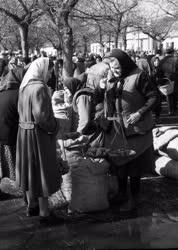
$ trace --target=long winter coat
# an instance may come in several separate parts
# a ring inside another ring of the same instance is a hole
[[[18,96],[19,87],[23,77],[23,68],[15,68],[17,69],[10,70],[6,76],[1,80],[0,91],[0,179],[6,177],[7,177],[13,180],[15,179],[15,157],[16,145],[16,141],[18,126],[18,118],[19,120],[17,108]]]
[[[53,115],[51,100],[47,85],[41,80],[33,80],[24,82],[22,82],[22,88],[19,93],[18,109],[19,113],[19,126],[17,138],[16,168],[16,180],[18,185],[25,191],[29,191],[29,194],[33,197],[47,197],[59,189],[60,181],[60,177],[56,161],[56,142],[55,135],[57,131],[57,122]],[[28,71],[31,70],[34,75],[33,65],[31,65],[25,76],[24,79],[30,78]],[[43,62],[39,61],[39,65],[35,68],[39,69]],[[46,68],[48,67],[48,63],[47,62]],[[40,75],[43,77],[44,73]]]

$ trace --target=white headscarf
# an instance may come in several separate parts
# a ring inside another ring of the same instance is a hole
[[[41,57],[32,62],[23,78],[22,82],[20,86],[20,91],[21,91],[28,85],[30,80],[36,80],[40,81],[45,84],[47,83],[47,76],[49,64],[49,58],[43,57]]]

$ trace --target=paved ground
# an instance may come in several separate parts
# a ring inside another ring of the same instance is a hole
[[[178,181],[158,176],[153,176],[142,179],[142,190],[141,197],[137,213],[129,215],[120,215],[117,207],[103,212],[90,214],[85,214],[78,216],[67,216],[66,207],[63,206],[65,202],[60,192],[51,197],[50,202],[51,208],[59,215],[65,217],[65,223],[51,227],[41,227],[37,217],[29,218],[25,217],[25,206],[20,191],[8,179],[4,179],[0,186],[2,190],[10,195],[0,201],[0,250],[54,250],[73,249],[77,250],[112,249],[159,249],[178,248]],[[176,115],[168,119],[165,112],[161,115],[160,124],[173,123],[178,123],[178,116]]]
[[[1,187],[13,195],[7,200],[1,201],[0,206],[0,250],[45,250],[80,249],[84,250],[89,249],[133,249],[178,248],[178,239],[177,235],[178,227],[178,181],[156,176],[142,179],[142,190],[141,199],[137,213],[122,216],[118,211],[117,207],[100,213],[86,214],[78,216],[67,217],[66,209],[62,208],[58,208],[55,212],[59,215],[63,215],[66,220],[64,224],[51,227],[41,227],[37,217],[29,218],[25,217],[25,207],[19,191],[15,189],[8,180],[4,180]]]

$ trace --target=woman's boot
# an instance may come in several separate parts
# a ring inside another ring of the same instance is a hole
[[[118,192],[116,196],[114,197],[113,198],[111,202],[110,200],[110,204],[113,205],[120,205],[126,202],[127,202],[128,198],[127,189],[127,179],[129,178],[125,177],[117,177],[118,183]]]
[[[120,207],[120,212],[131,212],[136,210],[137,209],[139,196],[140,190],[140,177],[130,177],[130,195],[129,199],[127,203],[123,204],[124,205]]]
[[[131,199],[131,205],[132,209],[137,209],[138,205],[139,198],[140,192],[140,182],[141,178],[139,177],[131,177],[130,179],[130,183]]]

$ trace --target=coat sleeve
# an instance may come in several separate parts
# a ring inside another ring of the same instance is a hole
[[[36,123],[39,127],[47,132],[52,134],[57,132],[58,128],[58,124],[53,114],[51,100],[45,86],[41,86],[35,91],[34,91],[32,99],[32,112]]]
[[[79,119],[78,124],[77,132],[84,133],[84,132],[86,129],[91,119],[90,120],[91,116],[91,101],[89,96],[85,95],[80,95],[77,99],[77,106]]]
[[[147,112],[153,110],[156,106],[158,102],[159,96],[158,97],[158,92],[154,84],[151,80],[149,76],[144,72],[142,72],[140,76],[136,86],[139,92],[143,95],[145,99],[145,103],[143,107],[138,110],[139,111],[141,115],[143,115]]]

